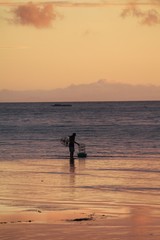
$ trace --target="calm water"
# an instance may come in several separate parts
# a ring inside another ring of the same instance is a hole
[[[118,211],[117,206],[122,206],[126,204],[149,205],[160,208],[160,200],[160,102],[118,102],[110,103],[105,102],[103,103],[72,103],[72,107],[55,107],[50,103],[12,103],[0,104],[0,207],[4,210],[4,206],[11,207],[23,207],[31,209],[37,208],[43,210],[66,209],[81,206],[93,206],[96,208],[104,208],[108,211],[114,208]],[[77,132],[77,142],[85,143],[88,156],[87,159],[76,159],[74,167],[69,165],[68,156],[68,149],[60,144],[60,138],[70,135],[73,132]]]
[[[52,103],[12,103],[0,104],[0,159],[45,159],[61,159],[68,158],[68,149],[64,147],[60,144],[60,139],[75,132],[77,133],[77,141],[81,143],[85,143],[89,159],[126,158],[160,158],[160,102],[99,102],[97,103],[72,103],[72,107],[54,107]]]

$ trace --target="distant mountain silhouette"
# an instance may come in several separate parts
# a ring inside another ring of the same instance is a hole
[[[49,102],[47,101],[54,102],[58,102],[81,101],[120,101],[153,100],[160,100],[160,86],[148,85],[134,85],[119,83],[112,83],[105,80],[101,80],[89,84],[71,85],[66,88],[62,88],[51,90],[43,90],[23,91],[1,90],[0,93],[0,102]]]

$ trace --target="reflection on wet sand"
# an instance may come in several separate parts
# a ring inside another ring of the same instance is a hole
[[[69,166],[69,178],[70,194],[70,198],[73,200],[75,200],[76,190],[76,177],[78,174],[80,170],[80,172],[83,171],[85,168],[85,159],[83,158],[84,159],[80,159],[76,160],[76,163],[74,159],[70,159]],[[76,170],[77,168],[77,172]]]
[[[1,171],[0,180],[1,184],[0,207],[1,212],[0,217],[0,237],[4,226],[10,227],[17,224],[18,228],[23,223],[32,225],[39,223],[49,223],[53,224],[58,221],[62,224],[78,225],[82,231],[81,226],[76,223],[65,221],[69,219],[86,218],[94,214],[94,221],[79,223],[87,226],[93,225],[93,228],[89,228],[91,234],[90,239],[94,237],[93,231],[100,229],[99,233],[102,233],[102,226],[104,235],[101,239],[118,239],[127,240],[131,239],[140,240],[159,240],[160,233],[159,229],[160,215],[160,210],[159,206],[160,198],[155,186],[159,187],[159,181],[157,172],[150,173],[143,171],[139,175],[139,171],[129,171],[129,164],[135,161],[130,161],[124,171],[124,167],[118,160],[110,161],[104,161],[98,160],[90,161],[87,159],[76,159],[73,161],[68,160],[45,160],[41,160],[9,162],[5,161],[1,162]],[[39,235],[40,228],[35,229]],[[100,239],[98,234],[96,239]],[[114,238],[109,238],[111,234]],[[109,237],[105,238],[107,233]],[[88,227],[86,233],[88,235]],[[81,235],[76,239],[80,239]]]
[[[80,170],[84,170],[86,165],[86,159],[84,158],[80,158],[82,159],[79,159],[78,163],[79,161],[79,168]]]
[[[72,161],[70,161],[70,169],[69,167],[70,172],[69,179],[70,189],[71,199],[74,200],[75,196],[75,183],[76,185],[75,180],[76,182],[75,177],[76,179],[75,174],[76,174],[75,171],[75,164],[74,160]]]
[[[153,225],[152,218],[152,210],[150,206],[133,206],[129,209],[131,210],[130,214],[130,218],[131,224],[130,222],[131,230],[131,234],[136,236],[136,240],[145,240],[146,235],[153,234],[150,231],[150,226]]]

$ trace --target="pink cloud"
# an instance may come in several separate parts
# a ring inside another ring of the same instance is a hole
[[[139,19],[141,24],[150,25],[160,24],[160,14],[157,10],[153,9],[147,10],[146,11],[142,10],[138,7],[137,3],[129,3],[131,4],[127,4],[126,8],[122,11],[121,16],[121,17],[125,18],[131,16],[131,17],[135,17]]]
[[[14,16],[13,21],[14,23],[24,25],[31,25],[37,28],[44,28],[49,27],[52,25],[52,21],[56,19],[57,18],[57,14],[54,9],[52,4],[50,3],[42,4],[26,3],[28,4],[20,5],[19,5],[13,9]]]
[[[145,24],[149,25],[160,24],[160,13],[158,11],[154,10],[149,10],[145,16],[142,20],[142,23]]]
[[[124,7],[121,13],[121,17],[125,18],[128,17],[133,17],[137,18],[140,23],[144,25],[149,25],[149,26],[153,25],[160,24],[160,15],[159,10],[160,4],[160,0],[148,0],[144,1],[142,0],[136,1],[138,0],[132,0],[132,3],[129,3],[130,0],[126,0],[120,1],[118,0],[113,2],[112,0],[104,1],[100,0],[96,2],[86,1],[79,2],[70,0],[62,1],[57,0],[57,1],[42,3],[23,3],[25,4],[19,2],[15,3],[9,1],[5,3],[1,1],[0,6],[2,5],[7,6],[13,8],[12,12],[13,16],[11,22],[14,23],[24,25],[29,25],[33,26],[37,28],[44,28],[52,26],[52,22],[56,20],[60,15],[55,10],[56,7],[99,7],[114,6],[118,5]],[[154,8],[147,10],[143,10],[140,8],[144,6],[148,6],[148,8]],[[5,20],[9,21],[7,18]]]

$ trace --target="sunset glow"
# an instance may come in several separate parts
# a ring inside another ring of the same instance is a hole
[[[155,0],[139,1],[132,1],[132,5],[128,0],[98,1],[31,1],[33,2],[24,1],[18,2],[14,0],[10,1],[0,2],[0,59],[1,65],[0,74],[1,78],[0,85],[0,90],[4,89],[15,90],[49,90],[57,88],[63,88],[73,84],[88,84],[99,80],[100,79],[105,79],[113,83],[120,82],[120,83],[150,85],[160,85],[160,70],[159,66],[160,60],[160,2]]]

